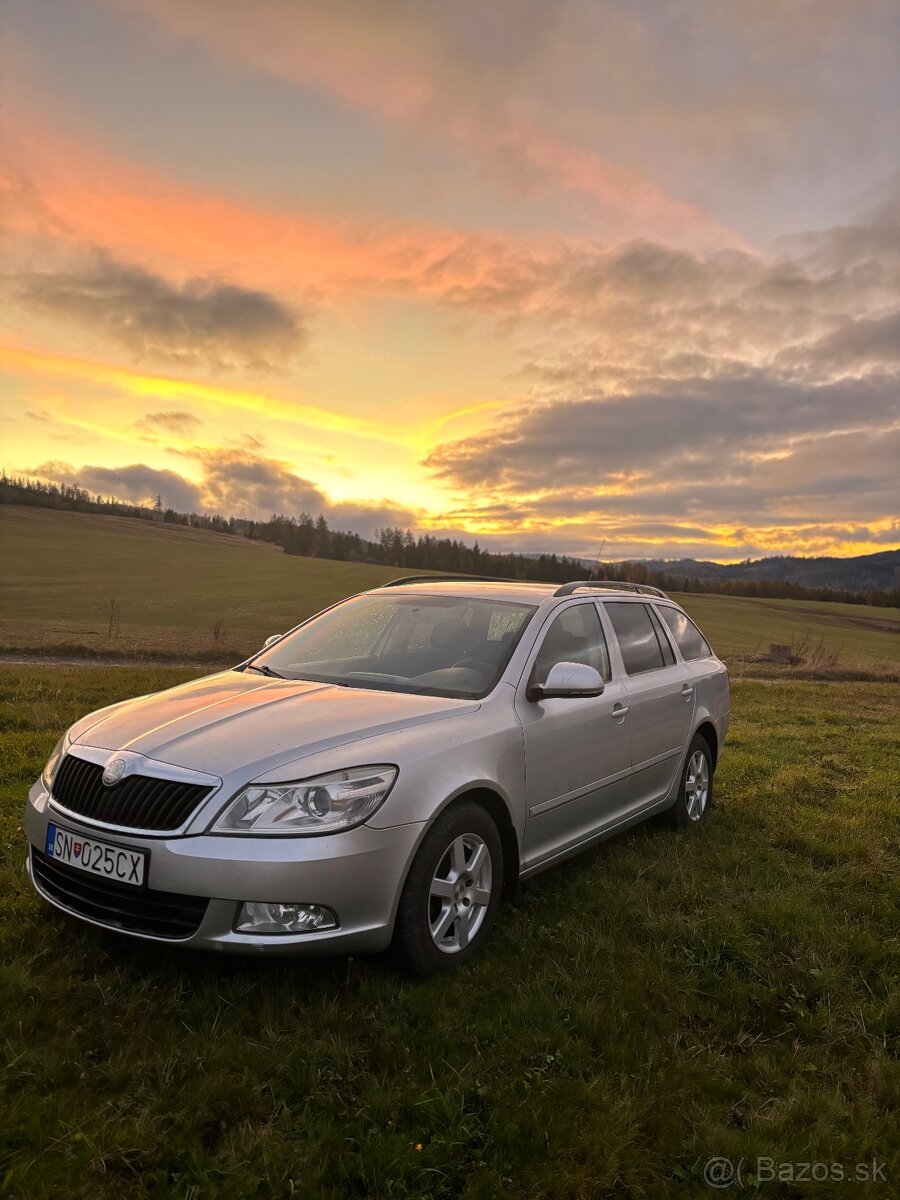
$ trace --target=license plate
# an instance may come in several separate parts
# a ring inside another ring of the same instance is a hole
[[[48,825],[45,852],[48,857],[74,868],[115,881],[140,887],[145,881],[148,852],[125,847],[75,833],[52,823]]]

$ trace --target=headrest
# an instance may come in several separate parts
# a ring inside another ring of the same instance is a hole
[[[469,628],[466,622],[461,618],[440,621],[432,628],[430,639],[432,647],[443,647],[449,644],[462,641],[469,637]]]

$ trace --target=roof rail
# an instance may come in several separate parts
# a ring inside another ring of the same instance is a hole
[[[471,575],[432,574],[428,575],[417,575],[402,577],[379,585],[379,589],[422,583],[443,582],[486,582],[509,583],[518,581],[494,577]]]
[[[602,580],[604,581],[585,580],[566,583],[554,592],[554,597],[569,596],[579,589],[584,588],[604,590],[631,591],[667,599],[669,598],[665,592],[655,587],[648,585],[618,581]]]

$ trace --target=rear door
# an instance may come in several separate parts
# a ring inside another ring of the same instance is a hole
[[[694,705],[694,686],[691,668],[678,660],[661,622],[649,604],[636,600],[605,601],[603,606],[619,651],[626,678],[630,709],[633,801],[639,807],[663,798],[671,788],[679,771],[692,725]]]
[[[702,713],[719,719],[728,713],[730,706],[730,696],[727,672],[696,625],[682,610],[673,604],[655,603],[653,607],[690,673],[695,689],[695,711],[697,718]]]
[[[516,690],[516,711],[523,730],[526,770],[526,807],[525,860],[528,867],[559,855],[615,821],[628,802],[631,752],[625,688],[622,679],[611,672],[608,648],[595,601],[585,600],[558,611],[546,624]],[[525,694],[532,678],[543,682],[551,666],[558,661],[575,661],[596,667],[605,681],[605,691],[598,697],[562,697],[533,701]]]

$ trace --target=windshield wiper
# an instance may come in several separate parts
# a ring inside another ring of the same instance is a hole
[[[272,678],[285,679],[286,677],[273,670],[269,666],[265,665],[248,664],[248,665],[245,669],[255,671]]]

